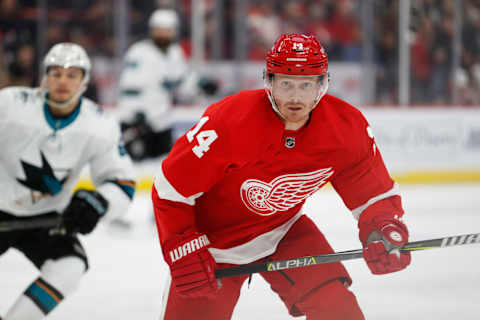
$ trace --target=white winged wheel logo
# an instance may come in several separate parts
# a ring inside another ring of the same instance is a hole
[[[248,209],[260,215],[265,216],[271,215],[279,211],[285,211],[293,207],[307,198],[321,188],[326,181],[334,172],[332,168],[324,168],[316,171],[305,173],[281,175],[268,183],[254,179],[249,179],[243,182],[241,188],[241,199]]]

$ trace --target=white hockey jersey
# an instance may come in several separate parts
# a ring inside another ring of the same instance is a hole
[[[161,51],[151,40],[147,39],[138,42],[131,46],[125,56],[124,68],[119,83],[119,94],[118,103],[120,118],[127,121],[131,120],[135,112],[143,112],[152,127],[156,131],[167,129],[170,125],[171,121],[169,112],[172,106],[173,91],[188,99],[197,93],[197,76],[190,69],[182,49],[177,43],[171,44],[165,52]]]
[[[72,114],[63,118],[54,117],[36,89],[21,87],[10,87],[0,91],[0,210],[18,216],[31,216],[53,211],[62,212],[69,203],[74,189],[83,168],[88,164],[93,182],[98,191],[109,201],[109,215],[115,215],[126,210],[135,190],[134,174],[130,158],[126,153],[120,140],[120,130],[117,122],[103,113],[97,105],[87,98],[81,98],[79,104]]]

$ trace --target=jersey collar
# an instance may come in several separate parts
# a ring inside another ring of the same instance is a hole
[[[55,131],[59,130],[64,128],[73,122],[77,117],[80,112],[80,110],[82,102],[82,98],[81,97],[77,105],[73,111],[69,115],[64,117],[60,117],[54,116],[51,112],[49,107],[47,103],[45,102],[43,107],[46,120],[49,126]]]

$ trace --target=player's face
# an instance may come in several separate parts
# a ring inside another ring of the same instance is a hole
[[[318,97],[321,86],[318,76],[298,76],[275,74],[273,78],[271,90],[273,99],[274,99],[278,109],[283,117],[286,124],[286,129],[295,130],[301,127],[308,120],[310,111],[315,107],[317,97]]]
[[[73,67],[65,68],[58,66],[52,66],[48,71],[46,79],[47,83],[47,87],[49,94],[49,98],[54,101],[60,103],[65,102],[72,98],[76,93],[79,89],[82,84],[83,76],[84,76],[83,71],[79,68]]]
[[[152,28],[151,31],[151,37],[155,44],[161,49],[165,50],[173,41],[175,37],[176,31],[174,28]]]

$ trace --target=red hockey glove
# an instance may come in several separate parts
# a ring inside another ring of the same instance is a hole
[[[408,229],[404,223],[397,219],[387,215],[388,216],[378,216],[367,222],[363,221],[360,225],[360,239],[364,247],[363,256],[368,266],[373,274],[384,274],[399,271],[407,267],[410,263],[411,259],[410,252],[404,253],[400,253],[399,247],[408,242]]]
[[[205,234],[199,233],[193,230],[191,230],[176,236],[166,241],[162,246],[165,259],[170,268],[172,280],[174,286],[179,294],[188,297],[213,296],[219,288],[214,273],[216,266],[216,262],[208,250],[209,242]]]

